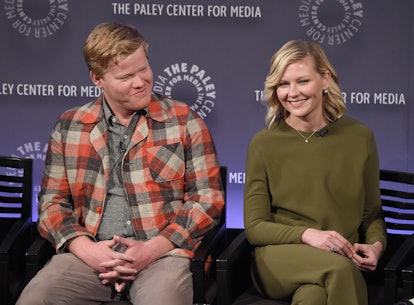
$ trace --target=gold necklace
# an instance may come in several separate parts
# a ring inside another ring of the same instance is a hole
[[[308,143],[310,138],[319,130],[314,130],[312,134],[310,136],[306,137],[297,129],[295,129],[300,136],[305,140],[305,143]]]

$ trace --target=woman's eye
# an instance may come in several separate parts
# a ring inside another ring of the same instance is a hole
[[[277,88],[286,88],[288,85],[288,83],[279,83],[279,85],[277,85]]]

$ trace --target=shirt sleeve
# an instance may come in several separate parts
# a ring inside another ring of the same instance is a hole
[[[361,226],[362,237],[362,241],[368,244],[372,244],[379,241],[383,244],[383,249],[385,249],[387,241],[386,226],[383,217],[382,206],[380,197],[379,182],[379,161],[377,149],[373,133],[368,142],[369,149],[368,150],[370,153],[367,160],[364,179],[365,187],[365,205],[363,218]]]
[[[71,239],[81,235],[85,235],[94,238],[85,227],[80,225],[74,209],[74,205],[66,173],[62,136],[61,122],[58,122],[53,129],[49,142],[45,163],[44,171],[39,198],[38,212],[39,216],[38,221],[38,229],[40,234],[51,242],[56,248],[58,252],[64,252],[66,242]]]
[[[270,245],[300,243],[302,232],[308,228],[302,225],[290,225],[275,222],[271,216],[271,200],[269,190],[266,164],[258,148],[259,144],[253,139],[249,146],[248,151],[246,165],[246,177],[244,193],[244,220],[246,236],[251,244],[257,246]]]
[[[186,250],[191,253],[195,250],[204,235],[219,222],[221,212],[224,206],[224,195],[220,173],[220,168],[213,139],[204,121],[191,111],[189,111],[186,129],[185,141],[184,145],[185,149],[185,162],[184,193],[183,204],[176,214],[173,220],[160,234],[166,237],[180,248]]]

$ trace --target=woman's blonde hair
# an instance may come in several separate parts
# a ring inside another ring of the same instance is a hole
[[[145,39],[135,27],[118,23],[103,23],[100,24],[92,30],[84,44],[83,52],[85,60],[89,70],[93,72],[98,77],[102,78],[108,66],[111,61],[117,64],[122,59],[135,52],[139,47],[143,47],[148,58],[148,51],[149,45]]]
[[[286,119],[290,114],[282,105],[277,96],[276,89],[287,66],[308,56],[312,57],[315,64],[315,70],[323,76],[329,70],[332,80],[328,89],[323,98],[323,108],[324,116],[331,122],[336,120],[342,116],[346,110],[341,91],[339,87],[337,74],[327,58],[323,50],[319,44],[312,41],[296,40],[292,40],[283,45],[272,57],[270,63],[270,70],[266,78],[264,92],[264,101],[268,109],[265,119],[267,125],[275,120]]]

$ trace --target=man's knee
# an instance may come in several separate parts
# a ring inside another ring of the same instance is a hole
[[[192,304],[193,295],[192,282],[192,274],[189,268],[189,259],[167,257],[159,260],[142,271],[132,285],[130,291],[130,296],[134,304],[155,304],[176,304],[180,305],[187,304]]]
[[[47,304],[47,295],[51,293],[50,292],[49,288],[45,285],[41,283],[37,283],[35,278],[33,282],[33,280],[25,287],[16,303],[16,305],[40,305]]]

